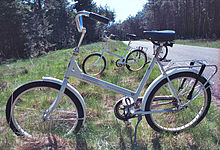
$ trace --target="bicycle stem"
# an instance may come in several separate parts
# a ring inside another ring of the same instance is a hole
[[[83,28],[82,31],[82,33],[77,47],[79,48],[83,40],[86,33],[86,28]]]
[[[104,44],[104,50],[106,50],[107,45],[110,38],[111,38],[112,34],[111,33],[109,37],[108,38],[105,34],[104,36],[107,40],[106,41]]]

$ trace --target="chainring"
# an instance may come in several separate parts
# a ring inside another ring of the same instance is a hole
[[[116,63],[117,68],[118,67],[122,67],[123,65],[119,62],[121,62],[119,58],[118,60],[117,58]],[[123,61],[122,62],[124,62],[124,58]]]

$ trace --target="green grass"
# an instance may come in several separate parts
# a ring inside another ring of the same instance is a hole
[[[198,125],[196,127],[174,136],[169,134],[162,133],[158,133],[151,129],[144,117],[143,120],[138,127],[137,142],[137,146],[135,146],[131,139],[133,137],[135,124],[138,119],[133,119],[131,128],[127,128],[123,122],[116,119],[113,112],[113,107],[116,101],[124,95],[122,95],[109,91],[103,89],[96,86],[85,83],[73,78],[69,80],[70,84],[74,86],[83,96],[86,104],[87,118],[86,117],[85,127],[80,130],[79,134],[75,135],[73,134],[66,138],[55,137],[45,144],[46,141],[30,142],[21,140],[11,131],[6,122],[5,117],[5,106],[8,98],[15,88],[29,81],[36,80],[41,80],[43,76],[49,76],[62,79],[66,70],[72,51],[71,49],[67,49],[48,53],[46,55],[36,58],[24,60],[20,60],[12,63],[7,63],[0,65],[0,116],[0,149],[19,149],[48,148],[48,142],[50,147],[58,146],[61,148],[72,149],[76,148],[93,149],[220,149],[220,117],[218,112],[213,105],[211,107],[206,118]],[[108,81],[134,91],[137,87],[147,67],[139,72],[129,72],[125,67],[117,68],[115,64],[116,58],[106,54],[107,62],[107,69],[105,70],[103,75],[99,76],[102,80]],[[89,54],[102,50],[103,42],[96,43],[82,46],[78,61],[81,67],[83,59]],[[126,46],[120,42],[112,42],[110,49],[118,54],[122,54]],[[155,68],[147,85],[149,85],[160,73],[159,69]],[[144,95],[144,89],[141,94]]]
[[[194,46],[207,47],[216,48],[220,48],[220,40],[214,40],[216,41],[212,40],[207,40],[199,39],[197,40],[175,40],[175,44],[190,45]]]

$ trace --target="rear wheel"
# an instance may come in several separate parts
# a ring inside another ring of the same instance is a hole
[[[141,50],[137,49],[138,50],[134,50],[130,52],[126,58],[126,66],[128,70],[133,71],[137,71],[145,67],[146,61],[147,63],[147,58],[146,53]]]
[[[92,75],[94,75],[92,76],[100,74],[105,70],[106,66],[106,60],[104,56],[98,53],[96,53],[94,54],[88,55],[84,60],[82,65],[82,69],[85,74]]]
[[[38,139],[47,136],[50,134],[61,136],[65,136],[70,134],[73,132],[78,132],[83,123],[84,117],[84,113],[83,108],[79,100],[73,93],[66,89],[62,98],[60,102],[55,109],[49,116],[47,120],[43,120],[43,116],[46,111],[53,102],[58,94],[59,90],[61,86],[57,84],[49,82],[41,81],[35,81],[26,84],[22,86],[15,90],[9,99],[7,103],[6,110],[6,117],[10,127],[16,135],[31,138]]]
[[[159,55],[158,56],[160,61],[164,60],[167,56],[168,52],[168,47],[167,46],[163,46],[161,51]]]
[[[206,79],[203,77],[199,77],[198,83],[196,85],[194,90],[193,95],[197,92],[202,88],[198,95],[196,95],[194,99],[182,110],[178,111],[159,113],[153,113],[145,116],[147,121],[152,128],[158,132],[163,131],[177,133],[187,128],[195,126],[204,118],[207,113],[210,106],[211,100],[211,94],[209,84],[206,85],[204,89],[203,85],[206,83]],[[152,91],[149,96],[145,109],[147,111],[153,111],[166,110],[177,109],[178,106],[177,99],[173,97],[170,91],[168,80],[166,78],[158,83]],[[169,77],[176,92],[180,100],[183,105],[189,101],[187,97],[193,86],[197,78],[197,74],[192,72],[180,72]]]

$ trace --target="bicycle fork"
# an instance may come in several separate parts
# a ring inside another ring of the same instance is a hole
[[[75,69],[79,71],[80,70],[78,66],[74,66],[74,61],[76,61],[75,57],[73,54],[72,57],[69,63],[68,68],[64,77],[64,79],[58,94],[54,101],[53,102],[48,109],[44,112],[43,117],[42,116],[43,121],[46,121],[51,113],[53,112],[56,107],[59,103],[63,96],[65,90],[67,86],[68,80],[70,75],[69,75],[72,68],[74,67]],[[77,49],[76,47],[75,50]]]
[[[65,79],[64,78],[63,83],[61,87],[57,96],[54,101],[50,106],[44,113],[42,118],[44,122],[45,121],[47,120],[49,115],[51,114],[58,104],[62,98],[64,92],[66,88],[67,83],[68,83],[67,79]]]

